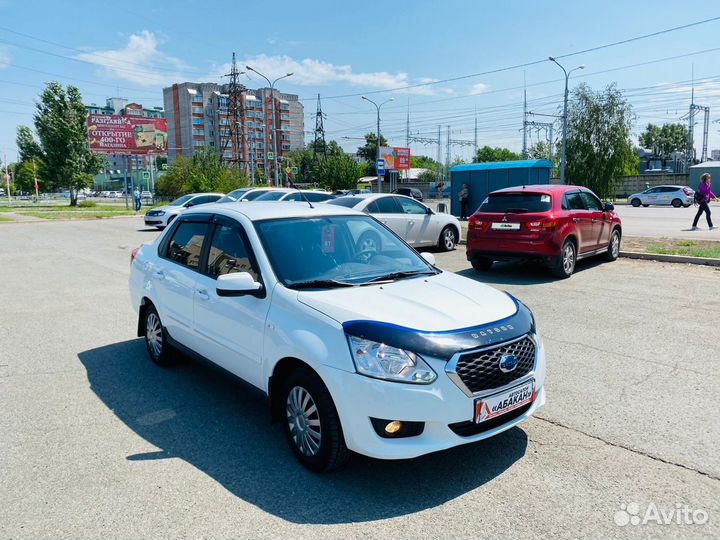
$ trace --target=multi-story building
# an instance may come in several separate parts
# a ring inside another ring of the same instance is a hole
[[[234,137],[232,127],[233,117],[230,106],[229,85],[212,83],[191,83],[187,82],[174,85],[163,90],[164,103],[168,122],[168,158],[170,162],[180,155],[189,157],[199,150],[214,148],[225,162],[239,164],[250,176],[255,177],[257,171],[263,171],[267,178],[274,178],[274,137],[277,137],[277,156],[280,169],[284,154],[294,150],[302,149],[304,144],[304,108],[297,95],[284,93],[266,88],[252,90],[243,88],[239,94],[242,103],[238,107],[236,133]]]

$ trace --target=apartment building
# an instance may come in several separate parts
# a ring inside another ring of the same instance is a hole
[[[294,150],[302,149],[304,145],[304,108],[297,95],[284,93],[267,88],[245,89],[241,92],[242,105],[239,109],[239,149],[231,140],[231,115],[227,84],[185,82],[163,89],[163,97],[168,123],[168,158],[171,163],[179,155],[190,157],[197,151],[213,148],[229,163],[239,163],[249,175],[262,170],[269,179],[273,177],[273,139],[277,134],[277,151],[280,169],[283,155]]]

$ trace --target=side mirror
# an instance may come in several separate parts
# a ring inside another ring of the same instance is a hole
[[[189,201],[183,205],[186,208],[192,207],[193,205],[192,201]]]
[[[428,206],[426,209],[426,213],[429,215],[434,215],[435,212],[430,208]]]
[[[421,252],[420,254],[423,259],[430,264],[434,266],[436,264],[436,260],[433,253],[428,252]]]
[[[605,206],[604,211],[606,212],[610,212],[614,211],[614,204],[610,203],[606,203]]]
[[[216,291],[219,297],[234,297],[248,295],[256,296],[260,297],[264,294],[263,287],[261,283],[255,281],[253,277],[247,272],[238,272],[218,276],[217,280]]]

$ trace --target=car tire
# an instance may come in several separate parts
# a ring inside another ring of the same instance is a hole
[[[144,323],[144,338],[147,350],[151,360],[156,364],[163,367],[173,365],[176,361],[175,353],[168,341],[168,335],[166,330],[155,307],[151,303],[145,308]]]
[[[289,374],[284,382],[282,391],[283,425],[288,441],[293,452],[302,465],[314,472],[328,472],[342,467],[350,457],[350,452],[345,443],[339,417],[329,391],[316,373],[306,368],[299,368]]]
[[[438,248],[442,251],[450,251],[454,250],[458,242],[458,234],[455,228],[449,225],[444,227],[440,235],[438,242]]]
[[[607,251],[605,255],[606,260],[611,262],[616,260],[619,256],[620,249],[621,237],[619,230],[615,229],[612,233],[611,236]]]
[[[167,225],[168,227],[177,216],[175,215],[171,215],[173,216],[169,216],[166,226]]]
[[[631,201],[631,205],[636,208],[640,206],[641,204],[641,203],[640,199],[636,198],[633,198]]]
[[[372,231],[366,231],[361,234],[357,242],[356,247],[356,251],[361,252],[371,251],[375,251],[375,253],[380,253],[380,248],[381,240],[379,235]]]
[[[647,204],[642,204],[643,207],[648,207],[651,205]]]
[[[475,258],[471,260],[471,264],[474,269],[479,272],[486,272],[490,270],[493,264],[493,260],[485,257]]]
[[[673,207],[678,208],[682,207],[682,201],[679,199],[673,199],[671,203]]]
[[[566,240],[561,250],[560,254],[556,259],[552,269],[552,272],[554,276],[564,279],[568,278],[573,274],[577,260],[577,253],[575,243],[571,240]]]

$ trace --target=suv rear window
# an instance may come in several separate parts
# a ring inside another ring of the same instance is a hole
[[[530,213],[545,212],[551,210],[551,196],[547,194],[533,193],[500,193],[496,194],[491,194],[484,200],[479,209],[480,212],[495,213]]]

